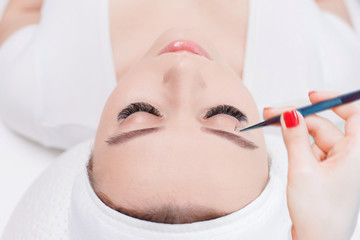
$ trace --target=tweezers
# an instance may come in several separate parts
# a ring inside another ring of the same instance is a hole
[[[337,97],[313,104],[309,105],[296,109],[297,111],[301,113],[304,117],[312,114],[336,107],[337,106],[352,102],[360,99],[360,90],[356,90],[358,91],[351,92]],[[234,131],[242,132],[247,130],[254,129],[270,125],[280,123],[281,114],[277,116],[243,129],[239,129],[235,127]]]

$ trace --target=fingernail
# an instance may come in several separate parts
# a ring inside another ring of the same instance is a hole
[[[308,94],[309,96],[317,92],[318,91],[310,91]]]
[[[292,111],[285,112],[283,115],[283,116],[285,123],[286,127],[289,128],[295,127],[299,125],[299,120],[296,110],[292,110]]]
[[[264,107],[264,110],[268,110],[273,109],[272,107]]]

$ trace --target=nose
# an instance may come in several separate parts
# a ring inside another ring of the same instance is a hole
[[[181,59],[173,65],[164,73],[163,80],[163,84],[168,94],[170,99],[173,103],[185,105],[189,103],[193,103],[202,93],[206,87],[206,83],[201,72],[199,71],[198,67],[193,64],[190,60],[186,59]]]

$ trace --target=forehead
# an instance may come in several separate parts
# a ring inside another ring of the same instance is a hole
[[[239,191],[239,184],[256,182],[259,177],[258,170],[264,168],[264,159],[267,159],[264,145],[257,139],[252,139],[260,147],[255,150],[243,149],[230,142],[215,136],[191,129],[187,130],[178,129],[178,131],[164,131],[141,137],[117,146],[105,146],[94,149],[94,174],[100,189],[115,199],[124,199],[124,193],[127,199],[142,199],[147,202],[160,196],[165,199],[171,196],[184,203],[190,201],[194,203],[198,202],[205,203],[205,206],[212,206],[213,192],[221,192],[229,194],[240,191],[239,195],[246,195],[248,190]]]

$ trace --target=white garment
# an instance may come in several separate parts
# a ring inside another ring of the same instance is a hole
[[[67,148],[94,135],[105,100],[114,87],[116,80],[110,42],[108,1],[94,0],[46,0],[43,5],[41,24],[26,27],[20,30],[7,40],[0,51],[0,110],[6,124],[14,130],[46,146],[61,148]],[[295,1],[279,0],[250,0],[249,22],[243,80],[253,95],[261,111],[264,106],[274,106],[307,103],[307,92],[311,90],[334,90],[345,92],[360,88],[360,37],[360,4],[358,0],[346,0],[356,33],[343,20],[331,14],[321,11],[313,0],[299,0]]]
[[[246,207],[232,214],[213,220],[187,224],[166,224],[154,223],[136,219],[117,212],[104,205],[91,189],[86,175],[85,166],[89,156],[92,142],[86,142],[70,150],[64,154],[48,169],[37,180],[31,187],[20,202],[6,227],[2,240],[84,240],[101,240],[124,239],[128,240],[153,239],[165,239],[169,240],[178,239],[210,239],[214,240],[219,239],[230,240],[234,239],[251,240],[263,239],[276,240],[284,240],[291,239],[290,229],[291,225],[286,203],[286,197],[287,157],[282,137],[268,135],[265,140],[272,160],[270,171],[270,181],[260,196]]]
[[[68,148],[79,142],[94,136],[103,107],[106,100],[116,83],[109,36],[108,11],[107,1],[97,0],[61,0],[48,0],[43,3],[41,22],[37,25],[28,26],[18,31],[5,42],[0,51],[0,110],[4,121],[9,127],[17,132],[46,146],[61,148]]]
[[[244,76],[243,80],[255,99],[261,114],[263,107],[270,106],[274,107],[291,105],[300,106],[309,104],[308,97],[308,92],[314,90],[332,90],[342,92],[349,92],[360,88],[360,69],[358,65],[360,61],[360,32],[355,32],[343,20],[336,16],[319,9],[314,0],[296,1],[277,0],[275,1],[257,0],[252,3],[253,11],[250,11],[250,26],[248,34]],[[337,125],[341,125],[338,118],[328,111],[325,116],[335,121]],[[360,24],[360,9],[358,8],[356,13],[358,17],[351,20]],[[264,128],[266,132],[279,131],[279,129]],[[360,6],[359,1],[353,3]],[[352,16],[356,16],[354,11]]]

